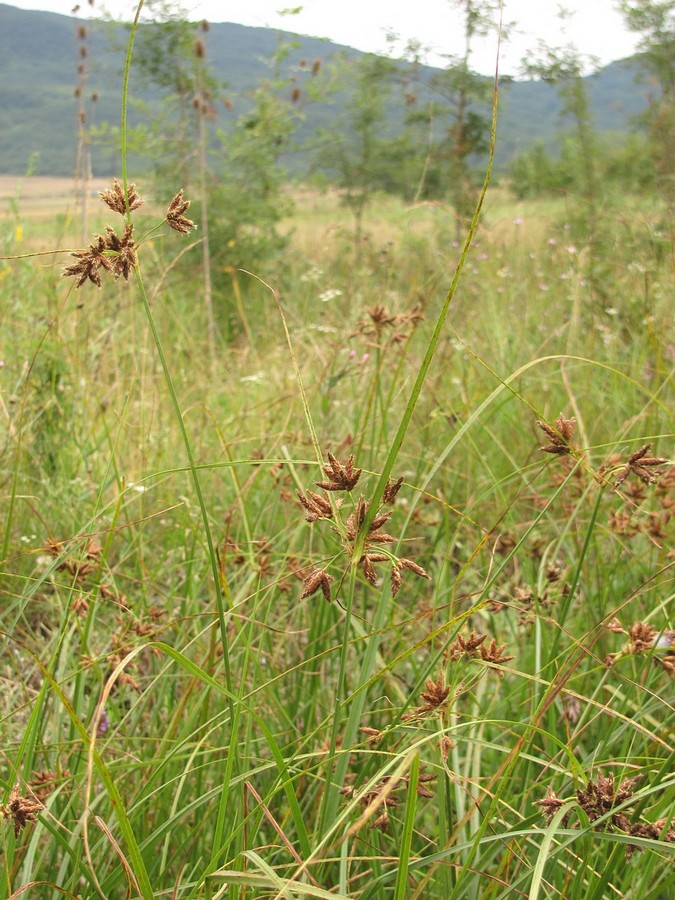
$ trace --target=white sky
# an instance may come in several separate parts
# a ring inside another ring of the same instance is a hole
[[[427,60],[430,64],[443,65],[441,54],[457,54],[462,52],[461,20],[449,0],[304,0],[217,0],[182,0],[182,6],[196,19],[205,18],[211,22],[235,22],[247,25],[266,26],[330,39],[365,51],[384,52],[386,48],[385,34],[389,30],[401,35],[402,43],[415,38],[434,50]],[[517,74],[522,57],[542,39],[554,46],[572,44],[583,54],[596,56],[603,64],[633,54],[637,37],[626,30],[613,0],[505,0],[504,19],[516,23],[511,39],[502,49],[501,70],[504,74]],[[80,2],[80,16],[105,12],[130,20],[137,6],[132,0],[95,0],[93,7],[85,0],[9,0],[10,5],[27,9],[40,9],[70,15],[75,3]],[[476,70],[487,73],[494,72],[496,40],[492,37],[476,41],[472,65]],[[561,5],[575,14],[563,22],[556,16]],[[279,10],[301,6],[301,12],[295,15],[280,15]]]

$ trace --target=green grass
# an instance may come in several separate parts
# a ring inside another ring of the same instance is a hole
[[[672,453],[673,332],[669,302],[672,245],[659,201],[608,198],[599,232],[590,236],[572,202],[516,203],[500,188],[490,190],[444,325],[438,323],[459,258],[451,209],[378,198],[356,263],[348,222],[333,196],[303,192],[288,230],[292,240],[283,260],[254,277],[239,272],[240,305],[231,271],[213,273],[220,338],[218,361],[210,367],[196,246],[164,227],[139,249],[142,278],[75,290],[58,263],[12,258],[0,264],[2,329],[2,703],[0,709],[2,803],[0,896],[161,897],[540,898],[667,898],[672,892],[673,804],[672,651],[646,646],[672,626],[672,471],[665,462],[654,485],[631,475],[614,486],[629,456],[648,442],[657,458]],[[316,450],[364,469],[353,492],[331,492],[331,517],[308,523],[297,497],[325,479]],[[404,482],[374,534],[389,533],[393,541],[366,545],[376,577],[353,548],[368,536],[349,529],[359,496],[379,500],[389,471]],[[73,246],[58,230],[26,218],[20,244],[12,220],[2,225],[3,257],[17,257],[24,245]],[[570,454],[547,454],[538,420],[554,425],[560,413],[577,421]],[[37,791],[45,809],[14,834],[13,786],[27,799]],[[323,569],[331,596],[303,596],[303,578]],[[421,370],[427,375],[414,411],[409,400]],[[136,222],[141,235],[158,221],[149,214]],[[403,577],[394,596],[391,568]]]

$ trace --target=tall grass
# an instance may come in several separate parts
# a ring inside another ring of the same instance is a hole
[[[6,230],[0,286],[4,326],[2,641],[2,896],[165,897],[535,898],[668,897],[673,892],[672,589],[672,471],[666,462],[672,437],[672,330],[668,301],[672,246],[660,204],[617,198],[591,243],[562,206],[515,205],[503,190],[488,191],[479,227],[462,248],[452,246],[453,213],[440,207],[405,208],[385,198],[355,268],[351,238],[336,229],[331,196],[304,195],[283,271],[238,275],[248,335],[225,345],[213,370],[192,239],[156,230],[140,245],[132,279],[73,289],[54,266],[41,269],[21,256],[17,232]],[[133,212],[136,236],[152,231],[158,219]],[[310,523],[312,490],[321,513]]]

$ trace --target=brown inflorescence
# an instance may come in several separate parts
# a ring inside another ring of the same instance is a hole
[[[166,222],[172,229],[184,234],[189,233],[191,229],[196,228],[195,222],[185,217],[185,213],[191,205],[191,200],[183,200],[183,189],[181,189],[173,198],[167,210],[166,217]]]
[[[649,443],[644,445],[638,450],[629,456],[628,460],[615,481],[614,486],[618,487],[632,474],[639,478],[643,483],[648,484],[656,483],[662,472],[656,468],[669,462],[666,458],[650,457],[646,455],[650,449],[651,445]]]
[[[137,264],[133,235],[133,224],[127,223],[124,227],[122,234],[118,235],[110,226],[106,226],[106,234],[97,236],[87,250],[75,251],[70,255],[78,261],[64,269],[63,276],[77,276],[76,287],[80,287],[88,280],[101,287],[100,269],[106,271],[116,279],[122,276],[127,280],[131,271]]]
[[[572,450],[571,440],[574,433],[576,422],[576,418],[566,419],[561,412],[556,421],[555,428],[542,421],[538,421],[537,425],[547,436],[550,439],[551,443],[539,448],[544,452],[556,455],[564,455],[569,454]]]
[[[600,773],[595,780],[590,779],[584,788],[576,790],[576,803],[592,823],[600,821],[594,830],[620,831],[631,836],[647,838],[671,843],[675,841],[675,828],[674,823],[664,818],[652,823],[648,823],[635,820],[631,802],[636,784],[640,779],[636,777],[622,779],[617,786],[614,776],[607,777]],[[558,811],[567,801],[560,799],[549,785],[545,798],[534,803],[540,806],[548,824]],[[638,849],[635,845],[627,844],[626,853],[628,858]],[[568,826],[568,815],[562,819],[563,828]]]
[[[10,794],[8,803],[5,805],[0,805],[0,816],[12,821],[16,838],[24,828],[26,828],[29,822],[35,821],[40,811],[44,808],[42,804],[36,800],[21,796],[21,791],[18,783],[12,790]]]
[[[127,186],[126,195],[122,186],[117,178],[113,178],[113,183],[111,187],[99,193],[100,198],[110,209],[122,215],[137,209],[142,205],[143,201],[136,191],[136,185],[133,183]]]

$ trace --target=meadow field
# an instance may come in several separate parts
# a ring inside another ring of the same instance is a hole
[[[84,264],[76,205],[56,185],[50,198],[28,179],[29,194],[3,207],[0,229],[0,413],[2,484],[0,896],[37,898],[669,898],[674,892],[673,593],[673,225],[659,197],[608,195],[590,228],[587,211],[578,198],[516,201],[505,183],[489,186],[473,240],[456,241],[453,211],[443,203],[411,203],[377,194],[356,245],[349,215],[335,191],[288,187],[294,211],[281,225],[289,240],[283,254],[253,273],[222,265],[213,272],[216,353],[209,340],[201,274],[200,230],[185,235],[169,228],[171,193],[133,179],[148,203],[133,213],[137,257],[127,257],[127,279],[63,277],[64,267]],[[90,230],[103,234],[122,220],[92,198]],[[124,254],[107,253],[124,276]],[[173,203],[174,222],[193,213]]]

